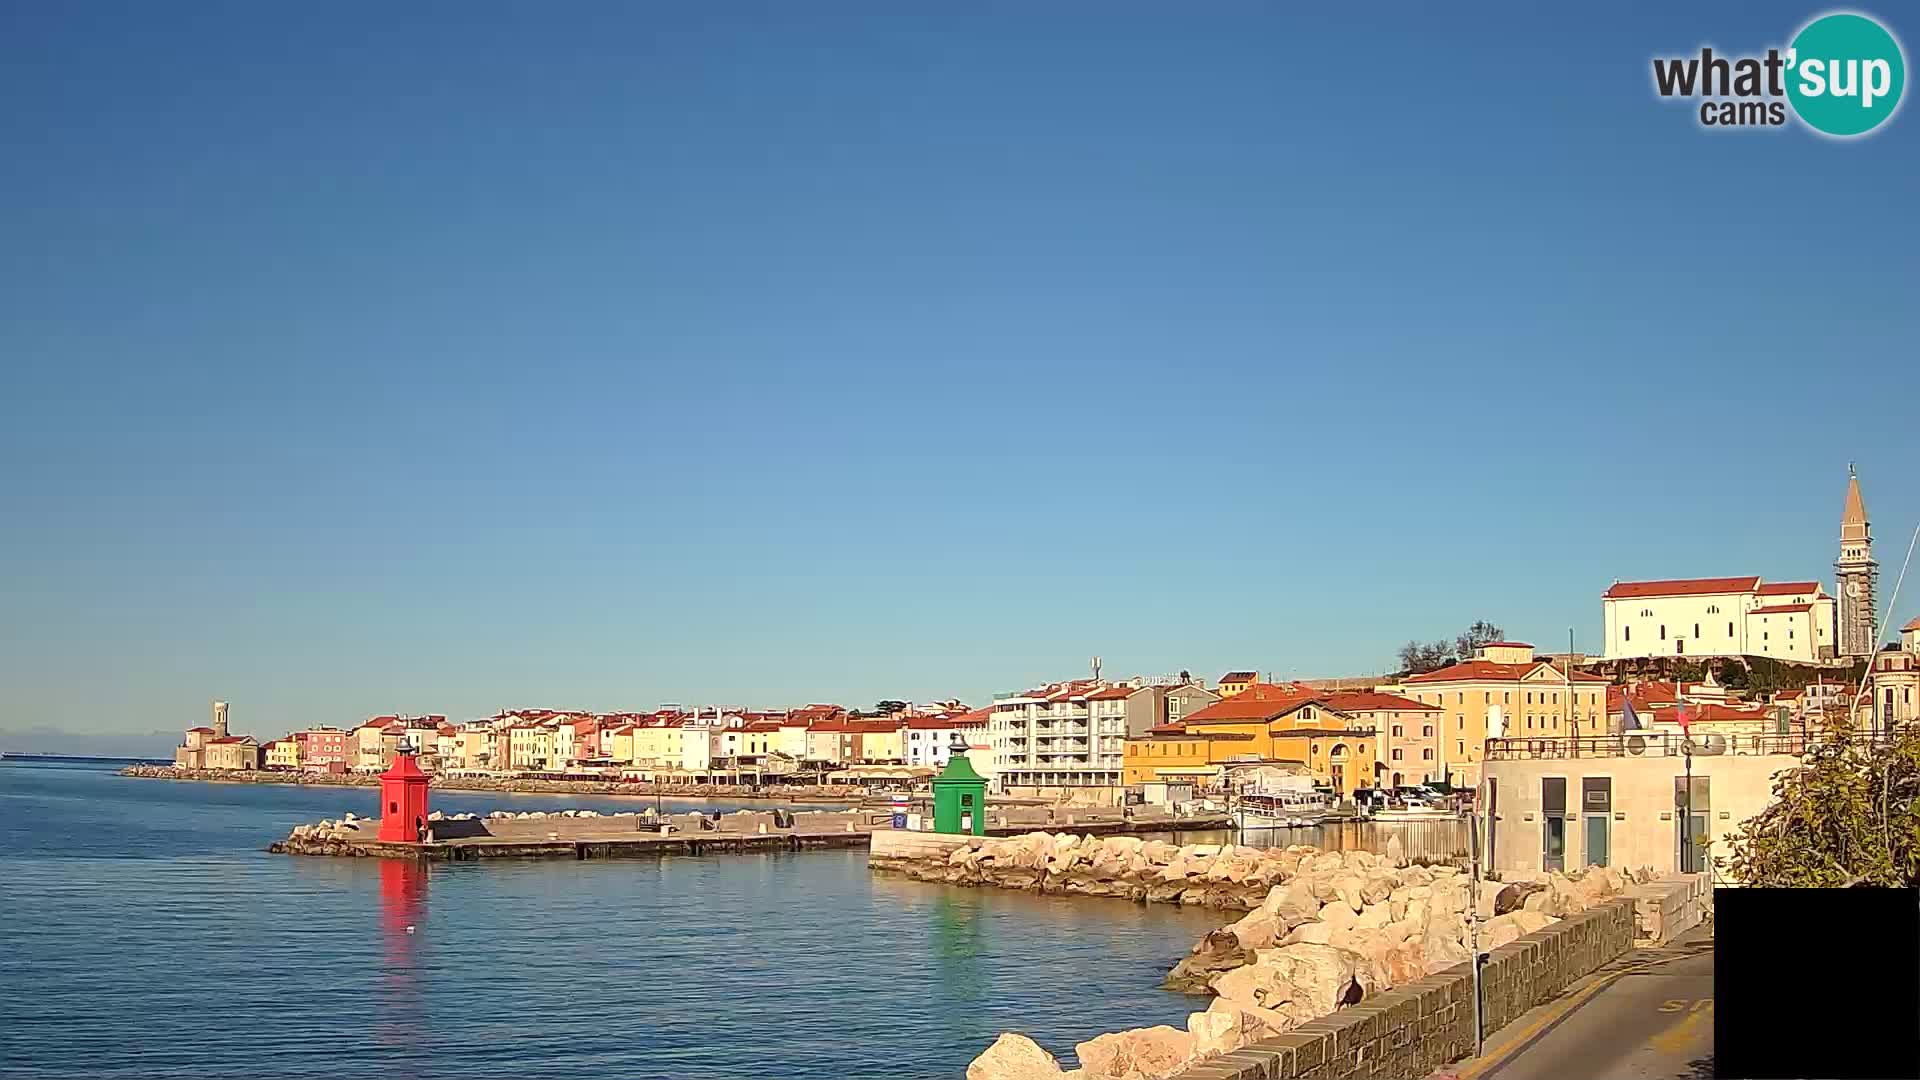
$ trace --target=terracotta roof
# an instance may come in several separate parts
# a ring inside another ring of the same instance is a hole
[[[957,725],[959,717],[933,716],[913,716],[906,719],[906,727],[915,730],[949,730]]]
[[[1148,729],[1148,735],[1164,738],[1180,737],[1216,741],[1252,741],[1256,737],[1249,733],[1221,732],[1197,732],[1188,730],[1181,724],[1171,724],[1157,725]]]
[[[1813,605],[1809,603],[1777,605],[1754,608],[1748,613],[1753,614],[1776,614],[1801,613],[1810,611]]]
[[[1917,617],[1902,627],[1902,632],[1920,630],[1920,617]]]
[[[1612,599],[1749,592],[1754,590],[1760,581],[1758,576],[1696,579],[1679,579],[1637,582],[1616,582],[1603,594],[1603,598]]]
[[[763,720],[753,722],[746,725],[743,730],[761,732],[778,732],[784,725],[778,720]]]
[[[1689,722],[1760,721],[1770,720],[1771,716],[1763,709],[1742,709],[1710,704],[1688,706],[1687,710]],[[1679,708],[1663,708],[1655,711],[1654,720],[1658,723],[1678,723]]]
[[[1384,710],[1403,710],[1440,711],[1439,706],[1416,701],[1392,694],[1373,691],[1337,691],[1326,693],[1322,698],[1327,707],[1339,711],[1350,712]]]
[[[1141,688],[1126,686],[1111,686],[1088,695],[1088,700],[1106,700],[1125,699],[1138,692]]]
[[[873,734],[897,732],[901,726],[899,722],[892,720],[861,719],[846,721],[846,730],[853,732]]]
[[[201,726],[187,729],[188,732],[193,733],[206,733],[210,734],[215,730],[210,727]]]
[[[1423,683],[1466,681],[1518,681],[1543,666],[1554,671],[1556,678],[1564,677],[1560,669],[1545,661],[1538,660],[1520,663],[1503,663],[1481,660],[1471,660],[1434,671],[1407,677],[1406,683]],[[1572,681],[1579,683],[1607,683],[1607,678],[1575,670],[1572,674]]]
[[[1185,723],[1268,721],[1282,715],[1299,705],[1319,699],[1319,692],[1310,690],[1297,690],[1285,695],[1257,693],[1251,688],[1246,692],[1211,704],[1186,716]]]
[[[1761,595],[1790,595],[1806,593],[1812,593],[1820,589],[1819,582],[1785,582],[1767,583],[1760,585],[1757,591]]]
[[[1347,737],[1373,737],[1374,732],[1357,729],[1332,729],[1300,728],[1282,731],[1272,732],[1270,737],[1277,738]]]
[[[982,726],[990,722],[993,711],[993,707],[989,706],[983,708],[972,710],[953,718],[953,723],[957,726]]]
[[[1234,671],[1223,675],[1219,681],[1223,683],[1248,683],[1256,681],[1259,673],[1252,671]]]
[[[210,741],[213,744],[235,744],[252,741],[255,741],[252,736],[241,735],[236,737],[231,735],[214,739]]]
[[[1624,687],[1610,686],[1607,693],[1607,707],[1609,714],[1621,712],[1623,700],[1630,697],[1636,711],[1649,713],[1661,704],[1671,704],[1678,700],[1679,691],[1675,683],[1650,680]]]

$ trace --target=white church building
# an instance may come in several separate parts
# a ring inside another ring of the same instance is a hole
[[[1709,657],[1760,656],[1797,662],[1833,659],[1835,651],[1836,604],[1817,581],[1770,583],[1753,576],[1616,583],[1602,596],[1607,660],[1661,656]]]
[[[1830,595],[1815,581],[1764,582],[1758,576],[1616,582],[1602,595],[1606,660],[1667,656],[1711,657],[1756,656],[1796,662],[1822,661],[1869,655],[1875,651],[1877,563],[1873,560],[1870,524],[1856,475],[1851,467],[1842,518],[1840,556],[1835,565],[1839,596]]]

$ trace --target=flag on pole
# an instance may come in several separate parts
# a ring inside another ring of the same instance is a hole
[[[1622,730],[1643,730],[1643,725],[1632,705],[1630,698],[1623,695],[1623,713]]]
[[[1687,714],[1685,702],[1676,702],[1676,718],[1683,737],[1690,737],[1690,721]]]

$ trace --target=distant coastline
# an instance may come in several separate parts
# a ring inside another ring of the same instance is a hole
[[[0,751],[0,760],[12,761],[96,764],[121,764],[150,766],[165,765],[165,759],[122,755],[82,755],[13,751]]]
[[[512,780],[466,777],[434,778],[433,787],[444,790],[603,796],[701,798],[753,801],[859,804],[865,795],[857,789],[778,785],[760,788],[740,788],[729,785],[636,783],[601,781]],[[380,783],[378,774],[338,774],[266,770],[221,770],[187,769],[164,765],[132,764],[118,771],[124,777],[222,783],[284,784],[307,786],[375,787]]]

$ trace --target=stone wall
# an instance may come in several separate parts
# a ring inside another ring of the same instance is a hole
[[[1382,993],[1329,1015],[1178,1072],[1173,1080],[1418,1080],[1447,1064],[1469,1056],[1473,1049],[1472,970],[1466,963]],[[1634,898],[1620,898],[1568,917],[1492,951],[1482,971],[1483,1028],[1489,1035],[1632,948],[1636,927]]]

